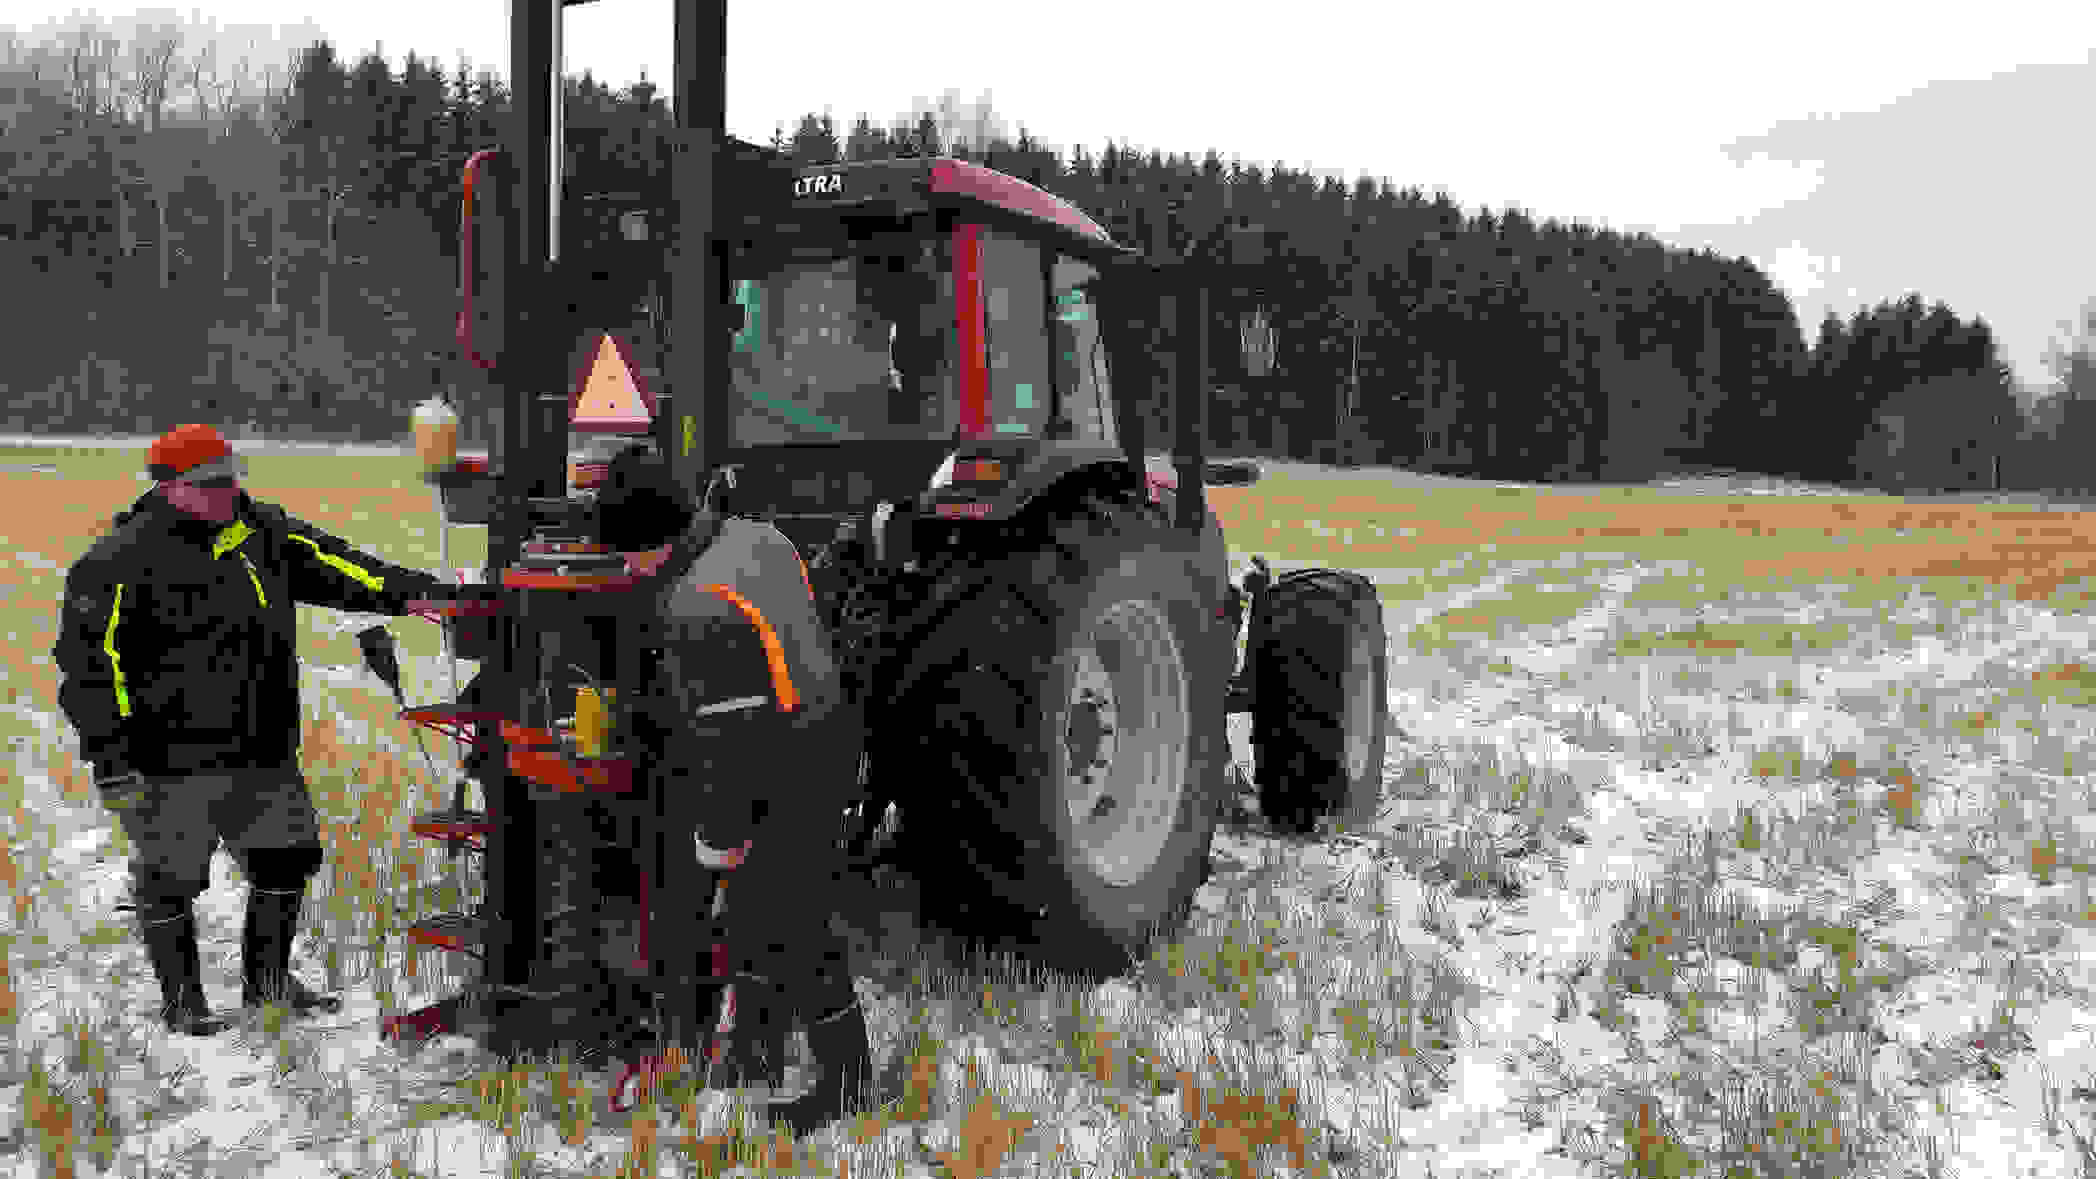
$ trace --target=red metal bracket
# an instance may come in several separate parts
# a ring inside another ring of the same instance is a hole
[[[558,747],[560,737],[552,730],[529,728],[504,720],[500,726],[500,732],[504,741],[514,747],[539,749]]]
[[[665,1058],[661,1055],[648,1055],[640,1058],[637,1062],[628,1064],[616,1080],[610,1092],[610,1110],[615,1113],[625,1113],[633,1110],[633,1105],[622,1100],[629,1083],[642,1078],[650,1088],[659,1081],[665,1070]],[[641,1093],[638,1089],[634,1096],[637,1101]]]
[[[438,914],[410,924],[405,933],[410,940],[435,949],[484,958],[484,950],[474,948],[479,944],[473,937],[484,932],[484,923],[477,918],[458,914]]]
[[[503,572],[502,586],[509,589],[580,591],[604,591],[633,589],[651,579],[630,573],[578,574],[561,574],[510,569]]]
[[[473,191],[480,166],[488,159],[500,153],[494,150],[483,150],[473,154],[466,162],[463,175],[461,277],[463,308],[458,319],[456,334],[461,349],[474,364],[483,369],[491,369],[495,362],[493,358],[483,357],[472,345],[473,241],[474,232]]]
[[[470,749],[477,743],[470,730],[470,726],[504,721],[503,715],[493,712],[464,710],[455,706],[442,705],[401,710],[400,718],[429,728],[460,743]]]
[[[415,1011],[381,1019],[381,1035],[383,1039],[398,1040],[406,1033],[418,1040],[428,1040],[452,1030],[446,1009],[452,1003],[447,1000]]]
[[[571,757],[557,750],[533,749],[513,749],[508,756],[508,767],[513,774],[563,793],[627,793],[633,788],[634,762],[626,758],[583,758]]]
[[[486,839],[492,835],[498,826],[492,821],[457,820],[426,815],[410,822],[410,832],[419,837],[464,844],[469,850],[485,853]],[[473,836],[481,836],[478,841]]]
[[[427,621],[440,624],[446,618],[482,617],[499,615],[505,611],[505,603],[493,600],[464,601],[449,599],[410,599],[405,604],[406,612]]]

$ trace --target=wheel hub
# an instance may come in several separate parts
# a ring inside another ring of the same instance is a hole
[[[1065,738],[1065,753],[1070,774],[1091,788],[1100,788],[1114,761],[1118,720],[1115,707],[1112,678],[1105,670],[1096,651],[1086,647],[1078,652],[1079,673]],[[1101,801],[1110,805],[1112,798],[1105,795]]]
[[[1124,887],[1142,878],[1154,865],[1175,825],[1187,784],[1191,729],[1186,668],[1169,620],[1161,608],[1148,600],[1129,600],[1108,610],[1071,650],[1058,753],[1062,794],[1078,853],[1110,884]]]

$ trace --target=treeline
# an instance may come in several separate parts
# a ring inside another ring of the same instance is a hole
[[[50,50],[0,69],[0,267],[12,292],[11,354],[0,372],[6,429],[65,432],[153,430],[184,414],[269,433],[348,440],[397,436],[408,407],[438,383],[459,380],[451,336],[456,307],[458,165],[471,150],[494,144],[508,101],[499,83],[411,58],[397,75],[374,55],[348,67],[324,43],[301,55],[281,86],[244,93],[198,76],[190,81],[193,104],[84,102],[78,63]]]
[[[1208,430],[1217,450],[1512,479],[1640,481],[1666,471],[1716,467],[1825,480],[1953,489],[1985,488],[2022,422],[1989,326],[1912,295],[1826,321],[1808,344],[1789,301],[1752,262],[1506,209],[1465,214],[1448,196],[1364,180],[1352,186],[1299,171],[1108,148],[1096,160],[1080,148],[1066,162],[1020,132],[1014,141],[944,149],[1028,179],[1089,211],[1124,243],[1214,263],[1209,371],[1219,387]],[[935,149],[928,125],[886,131],[862,118],[841,134],[827,117],[807,115],[784,146],[802,161],[854,160]],[[1152,403],[1152,429],[1170,429],[1168,397]]]
[[[1911,295],[1825,321],[1809,341],[1787,297],[1751,262],[1508,209],[1466,212],[1449,196],[1365,180],[1352,185],[1298,170],[1109,147],[1060,155],[1028,136],[949,142],[928,111],[889,127],[809,115],[770,145],[800,163],[934,153],[973,158],[1036,183],[1087,210],[1127,244],[1212,261],[1210,446],[1217,452],[1378,464],[1505,479],[1634,481],[1682,468],[1718,467],[1914,488],[1983,488],[2033,469],[2013,447],[2034,445],[1987,324]],[[398,72],[374,54],[347,63],[324,43],[300,55],[279,89],[238,95],[192,71],[188,105],[171,99],[181,60],[166,54],[156,84],[146,58],[129,107],[83,101],[78,64],[53,51],[6,67],[0,85],[0,265],[15,292],[14,349],[0,375],[7,430],[143,431],[181,414],[309,436],[394,439],[412,403],[441,384],[465,401],[469,438],[485,443],[498,420],[492,398],[454,354],[459,168],[471,151],[496,145],[511,107],[502,81],[410,57]],[[666,201],[670,109],[646,82],[615,91],[587,75],[568,82],[568,223],[590,225],[588,193],[657,206]],[[1170,430],[1168,326],[1152,316],[1161,362],[1148,412],[1155,431]]]

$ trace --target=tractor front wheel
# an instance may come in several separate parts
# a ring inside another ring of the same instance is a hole
[[[1351,826],[1372,822],[1379,804],[1388,724],[1388,653],[1380,600],[1374,584],[1356,572],[1310,568],[1289,573],[1275,582],[1255,608],[1247,640],[1253,687],[1252,740],[1261,813],[1279,828],[1294,834],[1311,834],[1320,818],[1330,815]]]

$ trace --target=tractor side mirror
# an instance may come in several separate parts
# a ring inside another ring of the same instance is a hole
[[[1206,486],[1229,487],[1247,487],[1256,484],[1263,476],[1262,470],[1256,463],[1249,461],[1218,461],[1205,464],[1203,481]]]

